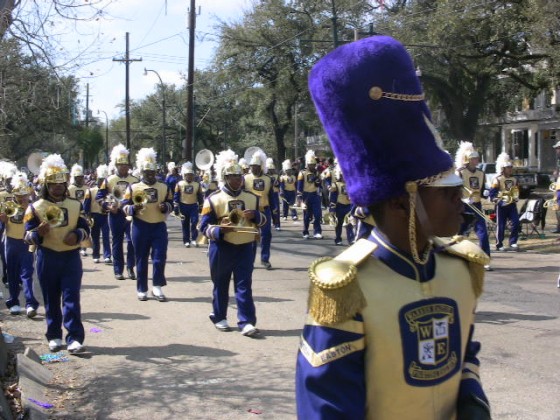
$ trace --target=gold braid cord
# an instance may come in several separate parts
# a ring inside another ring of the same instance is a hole
[[[408,228],[409,238],[409,242],[413,259],[416,263],[422,265],[426,264],[429,258],[431,246],[430,244],[421,259],[418,253],[416,239],[416,225],[415,221],[416,215],[416,198],[418,185],[414,182],[408,182],[406,185],[407,192],[409,193],[409,202],[410,208]]]

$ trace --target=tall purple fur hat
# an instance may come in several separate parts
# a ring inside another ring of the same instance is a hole
[[[354,205],[367,206],[406,193],[405,184],[412,181],[418,185],[440,186],[463,185],[453,172],[453,162],[451,156],[443,150],[441,140],[431,122],[431,116],[424,100],[424,95],[411,58],[401,43],[388,36],[374,36],[339,47],[318,61],[310,72],[309,89],[319,115],[344,175],[349,195]]]

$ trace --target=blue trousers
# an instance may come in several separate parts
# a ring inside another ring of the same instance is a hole
[[[266,207],[263,212],[267,219],[265,224],[261,228],[261,239],[260,243],[261,249],[261,262],[269,262],[270,257],[271,237],[272,236],[271,231],[271,211],[270,207]]]
[[[298,218],[296,209],[289,209],[289,207],[294,205],[295,203],[296,195],[296,191],[284,191],[284,200],[282,200],[283,213],[283,217],[288,217],[288,212],[290,211],[292,219],[295,220]]]
[[[123,274],[124,264],[123,242],[125,235],[127,242],[127,254],[126,267],[130,269],[134,268],[135,262],[135,252],[130,232],[130,228],[131,222],[126,220],[124,213],[118,212],[117,214],[109,213],[109,225],[112,237],[112,245],[113,267],[115,274]]]
[[[199,218],[199,207],[197,203],[189,204],[179,203],[179,207],[180,213],[186,218],[181,221],[183,238],[183,243],[191,242],[196,240],[198,236],[198,231],[197,226]]]
[[[474,221],[466,222],[461,225],[459,233],[461,235],[467,233],[471,225],[474,224],[474,229],[477,236],[479,240],[479,244],[483,251],[490,257],[490,249],[488,233],[487,229],[486,220],[481,216],[473,212],[475,217]],[[482,212],[483,212],[481,203],[471,203],[472,206],[474,206]],[[465,206],[467,212],[469,212],[468,206]]]
[[[303,193],[303,200],[306,205],[306,209],[303,214],[304,218],[304,226],[303,235],[309,235],[309,228],[311,220],[311,217],[313,217],[313,226],[314,230],[313,234],[321,234],[322,232],[321,222],[322,216],[322,207],[321,196],[316,193]]]
[[[7,266],[5,250],[5,243],[4,236],[5,226],[1,224],[0,233],[0,259],[2,263],[2,281],[7,280]]]
[[[227,318],[227,313],[229,298],[229,285],[233,274],[234,290],[237,306],[238,327],[242,329],[248,323],[256,326],[256,312],[252,294],[252,276],[254,255],[253,251],[254,247],[253,243],[235,245],[222,241],[211,241],[208,250],[211,278],[213,283],[213,312],[210,317],[214,324]]]
[[[94,259],[100,258],[100,237],[102,234],[103,246],[103,258],[110,258],[111,256],[110,234],[109,231],[108,216],[98,213],[92,213],[94,223],[91,229],[91,234],[93,246],[93,250],[92,255]]]
[[[519,230],[519,217],[516,204],[514,203],[504,206],[497,205],[496,209],[496,247],[502,247],[503,243],[506,225],[509,219],[511,223],[510,229],[509,245],[516,244],[518,240]]]
[[[335,242],[342,242],[342,230],[345,216],[349,213],[352,207],[351,203],[347,205],[340,204],[336,205],[335,213],[338,221],[335,227]],[[352,224],[347,224],[346,229],[346,235],[348,244],[353,244],[355,237]]]
[[[273,213],[271,209],[272,224],[273,224],[275,228],[277,228],[281,227],[280,220],[280,214],[279,197],[278,192],[273,192],[272,198],[273,202],[272,204],[271,202],[271,208],[275,208],[277,212]]]
[[[47,329],[46,340],[62,339],[62,323],[68,332],[66,339],[67,344],[77,341],[83,344],[85,337],[85,333],[81,318],[80,291],[83,271],[79,249],[63,252],[57,252],[38,246],[37,255],[37,273],[43,296],[46,315]]]
[[[22,240],[6,237],[5,240],[5,250],[7,262],[7,269],[9,293],[9,297],[6,301],[6,306],[10,308],[15,305],[20,305],[19,300],[19,296],[22,284],[25,298],[26,307],[38,308],[39,304],[34,296],[33,289],[34,258],[34,254],[29,251],[29,245]]]
[[[148,268],[150,249],[153,266],[153,286],[166,286],[165,271],[168,243],[168,239],[167,226],[165,222],[155,223],[148,223],[138,219],[134,219],[132,226],[132,238],[136,255],[137,281],[137,292],[147,292],[148,288]]]

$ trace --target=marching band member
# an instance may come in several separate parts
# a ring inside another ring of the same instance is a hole
[[[77,199],[83,206],[86,194],[89,189],[84,182],[84,176],[83,167],[75,163],[70,170],[70,184],[68,187],[68,191],[69,197]],[[81,247],[80,253],[83,257],[87,256],[87,248],[82,245],[82,249]]]
[[[299,219],[296,211],[293,207],[295,203],[296,195],[296,185],[297,179],[293,172],[291,161],[287,158],[282,164],[283,173],[280,177],[279,188],[279,195],[282,202],[283,216],[286,221],[290,209],[292,221],[295,221]]]
[[[165,277],[165,268],[168,244],[168,237],[166,219],[167,215],[173,210],[172,194],[167,184],[160,182],[156,180],[156,153],[153,148],[143,148],[138,151],[136,158],[136,165],[141,170],[142,180],[128,186],[124,201],[123,211],[128,215],[133,217],[131,232],[132,239],[136,255],[137,279],[137,296],[140,301],[147,301],[148,279],[148,261],[151,253],[153,268],[153,281],[152,294],[158,301],[163,302],[168,300],[160,289],[167,284]]]
[[[204,198],[206,198],[213,193],[219,189],[214,170],[213,168],[208,169],[203,175],[201,185],[203,192]]]
[[[240,158],[239,160],[239,164],[242,169],[244,175],[248,174],[250,171],[250,167],[247,162],[245,158]]]
[[[46,338],[49,342],[49,349],[54,352],[59,351],[62,346],[62,324],[68,332],[66,338],[67,350],[71,353],[78,353],[84,351],[85,332],[81,319],[80,293],[83,271],[79,251],[80,243],[89,237],[90,229],[87,221],[84,216],[81,203],[67,196],[68,170],[60,155],[54,154],[46,157],[41,166],[39,177],[44,185],[39,200],[28,206],[24,217],[26,242],[37,247],[36,256],[37,274],[43,295],[46,314],[47,328]]]
[[[256,312],[252,294],[252,274],[254,266],[254,250],[258,229],[266,223],[266,216],[259,211],[259,197],[242,188],[243,180],[241,167],[237,164],[237,156],[231,149],[218,154],[215,165],[218,176],[223,185],[220,190],[206,199],[202,210],[201,231],[210,241],[208,252],[211,276],[213,284],[213,311],[210,316],[212,322],[219,331],[230,331],[227,319],[227,313],[229,298],[229,287],[232,275],[237,306],[238,326],[242,335],[252,337],[258,335]]]
[[[309,89],[321,120],[344,175],[349,196],[356,205],[370,208],[377,225],[368,240],[361,240],[334,259],[322,257],[310,266],[309,315],[301,337],[296,369],[296,396],[298,419],[490,419],[490,409],[479,378],[478,343],[473,341],[474,313],[484,280],[483,265],[489,258],[476,244],[439,238],[456,234],[462,221],[462,181],[454,172],[452,159],[442,148],[442,143],[432,123],[414,64],[402,44],[387,36],[374,36],[338,47],[316,63],[309,76]]]
[[[312,217],[314,230],[313,235],[314,239],[322,239],[322,232],[321,221],[322,217],[321,180],[316,170],[316,158],[313,150],[309,150],[306,154],[305,159],[306,169],[302,170],[298,175],[297,188],[298,203],[303,203],[304,209],[303,215],[304,219],[303,238],[308,240],[309,236],[309,227]]]
[[[165,179],[165,183],[169,186],[170,191],[175,191],[175,187],[177,183],[181,180],[181,178],[178,172],[179,168],[176,166],[175,162],[171,162],[167,163],[168,173]]]
[[[496,205],[496,249],[499,251],[505,251],[503,243],[507,221],[511,221],[509,245],[514,251],[518,251],[519,217],[517,206],[519,191],[517,184],[517,180],[513,175],[513,162],[507,153],[502,152],[496,160],[496,169],[498,174],[494,179],[490,190],[489,197]]]
[[[278,210],[274,207],[275,203],[273,197],[273,188],[272,179],[266,174],[267,170],[266,163],[266,156],[263,151],[258,151],[253,154],[249,163],[251,172],[244,176],[244,186],[246,190],[253,193],[259,197],[260,211],[265,214],[266,220],[261,229],[261,264],[268,270],[272,269],[270,261],[271,230],[272,216]]]
[[[17,168],[12,162],[0,161],[0,178],[2,182],[2,188],[0,191],[0,204],[9,201],[15,201],[15,198],[12,192],[11,179],[17,171]],[[5,253],[5,242],[4,235],[5,225],[0,222],[0,257],[2,264],[2,283],[8,287],[7,264]]]
[[[334,182],[331,178],[331,183],[329,189],[329,213],[335,216],[335,245],[342,245],[342,228],[345,222],[347,240],[349,245],[354,242],[354,233],[352,225],[345,220],[349,215],[352,208],[352,205],[348,196],[344,179],[341,169],[337,166],[333,171]]]
[[[279,231],[281,230],[280,217],[279,194],[279,178],[272,158],[267,158],[266,161],[267,175],[271,178],[273,194],[272,195],[272,222],[275,228],[275,230]]]
[[[103,246],[103,255],[104,263],[108,265],[112,265],[111,252],[110,236],[107,211],[103,209],[101,205],[95,199],[100,187],[109,175],[109,170],[107,165],[103,164],[98,166],[96,170],[97,180],[97,185],[90,188],[86,192],[86,196],[84,202],[84,213],[93,220],[93,226],[91,227],[92,249],[93,263],[100,263],[100,237],[102,234]]]
[[[475,232],[479,240],[479,244],[483,251],[490,257],[490,248],[486,222],[486,218],[482,217],[483,212],[481,200],[485,187],[485,176],[484,172],[477,168],[479,161],[479,154],[474,148],[471,142],[461,142],[456,154],[455,161],[458,176],[463,180],[464,189],[463,198],[469,204],[465,208],[465,213],[471,215],[472,219],[464,221],[458,234],[463,235],[467,234],[474,222]],[[486,265],[485,270],[491,270],[490,265]],[[473,211],[470,206],[478,209],[478,212]]]
[[[7,266],[9,297],[5,302],[11,314],[16,315],[20,314],[21,310],[19,300],[19,296],[22,285],[25,298],[26,315],[30,318],[35,318],[39,304],[34,295],[33,291],[34,255],[28,251],[29,246],[24,241],[25,231],[23,221],[24,214],[29,204],[32,192],[32,188],[29,185],[27,177],[24,173],[18,172],[12,177],[11,183],[12,189],[15,199],[15,213],[8,215],[6,213],[7,209],[0,211],[0,221],[6,226],[5,237],[5,249]]]
[[[100,186],[95,199],[101,204],[103,210],[109,212],[109,216],[108,220],[112,238],[112,252],[114,273],[117,280],[124,280],[123,272],[124,266],[123,241],[126,236],[127,248],[127,253],[126,264],[128,276],[131,280],[136,280],[136,276],[134,272],[135,258],[135,252],[130,233],[130,223],[122,210],[122,200],[129,185],[133,183],[138,182],[138,178],[129,174],[130,165],[129,162],[129,151],[121,144],[112,148],[111,155],[111,163],[116,169],[116,174],[110,175]]]
[[[173,200],[174,204],[174,211],[176,215],[180,215],[184,216],[181,220],[183,240],[184,245],[188,248],[191,246],[198,247],[197,239],[198,235],[198,231],[197,227],[199,216],[199,210],[203,203],[203,197],[201,185],[194,178],[194,172],[192,162],[185,162],[180,169],[184,179],[178,182],[175,188]]]

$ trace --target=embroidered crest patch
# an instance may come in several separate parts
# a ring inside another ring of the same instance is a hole
[[[399,320],[403,347],[404,375],[407,383],[413,386],[433,386],[445,381],[459,371],[461,365],[462,355],[460,320],[456,301],[446,298],[434,298],[409,304],[400,309]]]

